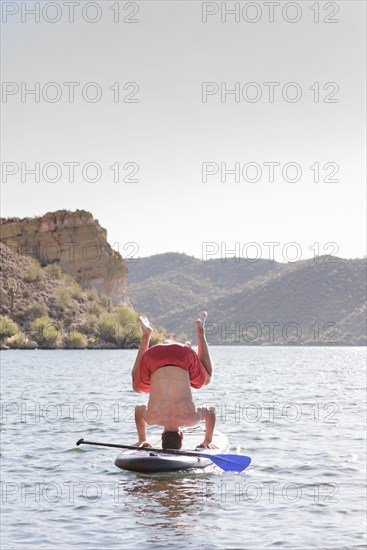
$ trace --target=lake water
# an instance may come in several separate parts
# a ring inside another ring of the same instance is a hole
[[[119,470],[114,465],[116,450],[92,446],[76,447],[75,442],[81,437],[98,441],[130,444],[136,441],[132,412],[135,404],[146,400],[145,396],[131,391],[130,371],[137,351],[2,351],[2,549],[147,549],[151,548],[206,549],[360,549],[365,548],[365,348],[303,348],[211,347],[215,371],[213,383],[207,388],[193,392],[196,404],[213,403],[217,406],[217,427],[229,436],[232,451],[252,456],[252,465],[242,473],[223,472],[215,467],[204,473],[144,475]]]

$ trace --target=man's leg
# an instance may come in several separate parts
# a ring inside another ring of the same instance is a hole
[[[205,321],[207,317],[207,312],[199,312],[197,320],[195,324],[198,343],[198,356],[200,360],[204,366],[210,377],[212,376],[212,366],[205,334]]]
[[[153,331],[151,327],[147,318],[142,316],[138,318],[143,333],[142,337],[137,355],[132,371],[132,377],[133,381],[136,372],[139,366],[141,359],[143,355],[149,348],[149,344],[151,336]]]

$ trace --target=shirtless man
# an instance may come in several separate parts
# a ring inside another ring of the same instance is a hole
[[[205,421],[205,440],[198,446],[211,449],[216,448],[212,441],[212,437],[215,424],[215,407],[201,407],[195,408],[193,401],[190,387],[199,388],[210,383],[212,376],[212,367],[205,335],[205,321],[207,316],[207,312],[200,312],[196,323],[196,330],[198,341],[198,355],[190,347],[179,344],[159,344],[149,348],[149,343],[152,332],[148,319],[144,317],[138,317],[143,333],[141,342],[132,372],[133,388],[136,392],[150,393],[148,405],[136,405],[135,410],[135,420],[139,439],[136,446],[151,446],[146,440],[146,424],[163,426],[162,445],[163,449],[181,449],[183,436],[180,427],[194,425],[201,421]]]

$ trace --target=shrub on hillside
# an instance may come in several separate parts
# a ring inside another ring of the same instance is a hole
[[[70,306],[71,302],[71,294],[69,290],[65,288],[59,288],[55,290],[54,295],[56,300],[56,304],[58,308],[62,309],[67,307]]]
[[[30,282],[34,282],[39,281],[42,279],[43,275],[42,269],[38,262],[34,261],[27,269],[23,277],[23,280],[28,283]]]
[[[59,265],[54,264],[50,264],[44,268],[44,271],[50,275],[53,279],[57,279],[57,280],[61,279],[63,275],[63,271],[61,269]]]
[[[66,347],[74,349],[81,349],[86,348],[87,344],[87,339],[85,335],[77,331],[73,331],[66,337],[65,341]]]
[[[26,334],[20,330],[16,333],[16,334],[6,340],[6,345],[10,347],[11,348],[22,348],[26,346],[27,340]]]
[[[114,310],[114,312],[119,323],[123,326],[127,324],[135,323],[136,325],[137,321],[137,314],[134,312],[129,308],[125,306],[117,306]]]
[[[79,327],[80,331],[85,334],[90,336],[95,335],[97,334],[98,330],[98,318],[94,315],[87,315],[84,321]]]
[[[116,342],[119,347],[127,348],[132,347],[138,347],[140,340],[140,336],[139,329],[136,323],[128,323],[124,325],[117,323],[116,328]]]
[[[104,313],[99,317],[97,326],[98,334],[104,341],[110,342],[117,342],[118,328],[118,322],[116,318],[113,314],[108,313]]]
[[[55,347],[57,342],[58,336],[58,332],[53,325],[48,317],[44,316],[37,319],[31,323],[31,330],[33,338],[36,340],[40,347]]]
[[[75,280],[71,286],[71,290],[70,290],[72,298],[80,302],[81,301],[83,301],[83,292],[81,287]]]
[[[7,316],[0,316],[0,341],[2,341],[6,339],[7,338],[14,336],[19,330],[18,325],[11,319]]]
[[[96,301],[92,301],[94,302],[91,302],[88,308],[88,313],[95,316],[99,316],[102,313],[103,309]]]
[[[66,285],[72,285],[76,282],[74,277],[68,273],[64,272],[62,272],[62,278]]]

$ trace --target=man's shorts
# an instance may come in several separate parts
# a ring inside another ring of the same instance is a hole
[[[204,366],[199,359],[195,351],[189,347],[181,344],[158,344],[148,349],[143,355],[134,377],[134,385],[136,390],[142,392],[149,393],[151,387],[150,380],[153,373],[159,368],[170,365],[176,366],[189,372],[190,382],[191,387],[198,389],[203,386],[207,378],[208,374]]]

